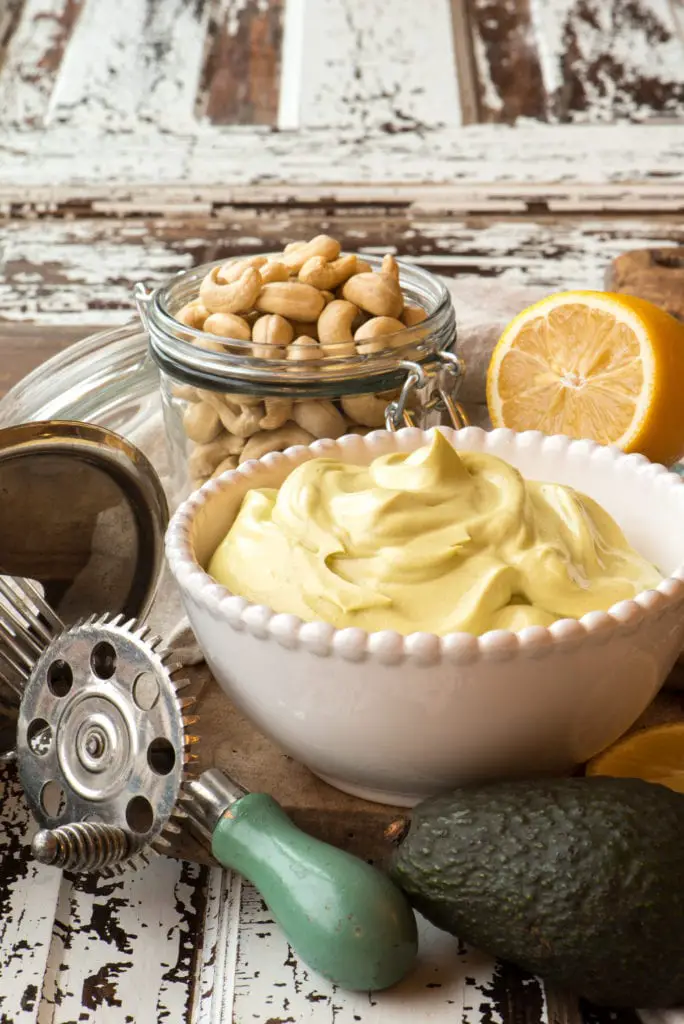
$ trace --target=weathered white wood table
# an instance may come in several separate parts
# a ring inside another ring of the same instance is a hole
[[[684,4],[673,0],[364,0],[0,0],[0,392],[44,358],[101,325],[120,323],[131,317],[134,281],[158,282],[195,262],[270,247],[326,229],[349,247],[368,251],[393,249],[440,273],[546,287],[600,287],[607,262],[625,249],[684,242]],[[398,991],[378,997],[337,993],[298,964],[255,893],[230,874],[166,860],[116,883],[68,877],[30,863],[30,827],[13,771],[6,768],[0,776],[0,1021],[30,1024],[187,1022],[253,1024],[399,1024],[408,1023],[529,1024],[578,1018],[577,1006],[504,968],[493,977],[486,959],[467,955],[454,940],[426,933],[419,970]]]

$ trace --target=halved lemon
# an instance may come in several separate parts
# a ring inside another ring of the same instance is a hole
[[[602,776],[636,778],[660,784],[677,792],[684,793],[684,721],[649,728],[626,737],[591,760],[587,765],[586,774],[592,776]]]
[[[487,376],[487,403],[493,427],[505,426],[518,431],[532,429],[619,446],[624,451],[642,453],[655,462],[670,464],[684,455],[684,325],[658,307],[642,299],[620,294],[586,291],[557,293],[524,310],[506,327],[493,352]]]

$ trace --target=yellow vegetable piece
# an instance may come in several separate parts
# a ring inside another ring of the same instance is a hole
[[[587,765],[586,774],[590,776],[605,776],[627,778],[636,778],[662,785],[677,792],[684,793],[684,722],[677,722],[646,729],[628,736],[591,760]]]
[[[492,355],[487,378],[487,401],[492,425],[520,431],[530,429],[588,439],[644,454],[653,461],[670,464],[684,455],[684,325],[655,305],[628,295],[586,291],[557,293],[524,310],[506,327]]]

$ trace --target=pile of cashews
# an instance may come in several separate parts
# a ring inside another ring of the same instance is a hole
[[[193,339],[194,345],[213,351],[226,351],[232,341],[240,343],[239,351],[260,359],[315,360],[373,354],[407,342],[405,329],[417,326],[428,317],[424,308],[406,302],[399,281],[399,268],[392,254],[385,256],[378,272],[355,254],[342,254],[338,240],[321,234],[311,240],[292,242],[277,257],[254,256],[231,261],[212,269],[201,282],[198,296],[175,313],[176,320],[207,335]],[[386,405],[395,393],[344,396],[337,400],[314,399],[262,398],[241,394],[227,394],[175,384],[172,394],[185,403],[183,422],[185,433],[193,445],[189,458],[190,474],[194,487],[248,460],[322,437],[336,438],[348,432],[362,433],[384,426]]]

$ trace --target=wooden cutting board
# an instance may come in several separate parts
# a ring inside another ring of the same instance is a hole
[[[189,670],[198,699],[197,710],[200,719],[197,729],[201,741],[193,748],[198,757],[197,770],[216,767],[224,771],[247,789],[271,793],[300,827],[315,836],[376,862],[381,860],[389,850],[382,834],[389,823],[406,813],[405,809],[376,804],[343,794],[315,777],[312,773],[283,753],[248,722],[224,695],[204,665]],[[615,259],[606,272],[606,289],[637,295],[658,303],[684,320],[684,248],[630,251]],[[664,722],[684,719],[684,665],[678,662],[665,688],[635,725],[632,731]],[[210,853],[187,831],[174,842],[173,855],[202,863],[213,864]]]

